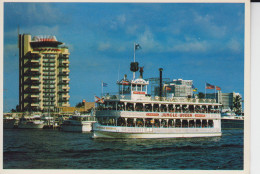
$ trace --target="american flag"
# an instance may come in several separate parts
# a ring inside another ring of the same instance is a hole
[[[215,89],[215,86],[208,83],[206,83],[206,89]]]

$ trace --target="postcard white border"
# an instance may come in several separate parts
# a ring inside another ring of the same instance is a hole
[[[244,170],[180,170],[46,170],[19,170],[3,169],[3,141],[0,148],[1,157],[0,166],[1,168],[0,173],[9,174],[20,174],[37,173],[41,174],[50,173],[48,174],[57,173],[67,174],[76,173],[85,173],[92,174],[97,173],[108,174],[137,173],[149,174],[160,173],[168,174],[172,173],[181,174],[199,174],[208,173],[206,174],[233,173],[239,174],[245,173],[249,173],[250,169],[250,119],[251,121],[250,112],[250,1],[248,0],[131,0],[133,1],[111,0],[108,1],[102,0],[91,1],[87,0],[79,0],[75,1],[67,0],[45,0],[41,1],[29,0],[21,0],[23,1],[15,0],[1,0],[0,7],[0,17],[1,35],[1,40],[0,44],[2,45],[0,48],[0,81],[1,79],[0,88],[0,103],[1,117],[2,118],[3,106],[3,53],[3,28],[4,12],[3,3],[6,2],[74,2],[91,2],[118,3],[116,2],[125,3],[163,3],[245,3],[245,39],[244,43],[245,47],[244,58],[245,56],[244,67],[244,106],[245,110],[244,110],[246,118],[245,120],[244,141]],[[1,119],[0,126],[3,127],[3,120]],[[3,133],[1,130],[1,142],[3,139]]]

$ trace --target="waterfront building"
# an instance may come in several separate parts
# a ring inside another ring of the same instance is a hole
[[[174,80],[165,84],[164,85],[164,90],[165,96],[182,97],[191,97],[193,96],[193,92],[192,87],[193,81],[191,80],[175,79]]]
[[[206,98],[211,99],[216,99],[217,103],[223,104],[222,105],[222,110],[225,111],[233,110],[234,104],[233,102],[235,97],[238,96],[240,96],[242,98],[241,94],[233,92],[231,93],[223,93],[220,91],[216,92],[218,93],[208,93],[206,94]],[[241,111],[242,109],[242,100],[241,102]]]
[[[19,34],[18,38],[19,54],[19,109],[24,112],[25,111],[55,111],[57,107],[70,107],[69,100],[70,96],[69,95],[69,80],[70,82],[69,75],[69,53],[69,49],[62,42],[58,41],[55,36],[36,36],[32,38],[32,36],[28,34]]]

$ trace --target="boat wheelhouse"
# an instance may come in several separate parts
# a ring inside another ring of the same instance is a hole
[[[126,77],[117,83],[119,87],[119,95],[106,95],[97,103],[96,112],[97,123],[94,124],[94,131],[93,138],[164,138],[187,137],[204,137],[221,136],[221,121],[220,110],[221,104],[216,103],[215,99],[199,99],[195,98],[173,97],[170,98],[157,96],[153,97],[147,94],[147,86],[149,85],[149,81],[144,80],[140,74],[140,78],[129,81]]]

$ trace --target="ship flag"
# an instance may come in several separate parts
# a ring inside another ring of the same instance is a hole
[[[102,98],[98,98],[100,97],[95,96],[95,102],[98,103],[104,103],[104,99]]]
[[[196,89],[194,85],[192,85],[193,92],[197,92],[197,87]]]
[[[103,82],[102,81],[102,86],[105,87],[107,87],[108,84]]]
[[[216,90],[221,90],[221,88],[217,86],[216,85]]]
[[[135,50],[141,49],[141,48],[140,44],[135,44]]]
[[[170,87],[166,87],[166,90],[170,91],[172,89]]]
[[[215,89],[215,86],[208,83],[206,83],[206,89]]]

